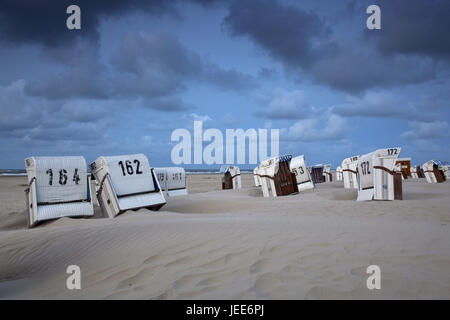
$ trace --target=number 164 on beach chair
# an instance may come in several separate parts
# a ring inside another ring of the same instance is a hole
[[[32,157],[25,159],[25,163],[28,179],[28,187],[26,191],[28,226],[31,227],[42,221],[64,217],[93,216],[94,213],[91,193],[89,179],[86,169],[86,162],[84,158],[80,156],[72,157]]]

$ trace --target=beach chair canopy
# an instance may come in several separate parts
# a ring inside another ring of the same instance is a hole
[[[441,163],[438,161],[434,160],[430,160],[423,164],[423,171],[426,179],[428,183],[442,183],[447,178],[444,176],[444,172],[440,169]]]
[[[253,172],[254,176],[254,183],[256,187],[262,186],[261,185],[261,179],[259,171],[259,167],[255,167],[257,168],[254,168]]]
[[[110,217],[114,217],[125,210],[143,208],[158,209],[166,203],[157,179],[154,169],[150,167],[149,161],[145,155],[141,154],[131,154],[133,155],[110,156],[105,156],[99,157],[96,161],[91,164],[91,171],[95,178],[99,182],[98,197],[99,201],[102,208]]]
[[[283,156],[274,157],[267,159],[261,162],[258,170],[260,174],[262,186],[263,196],[268,197],[272,194],[274,197],[287,195],[298,191],[295,175],[290,170],[290,162],[293,156],[289,155],[281,155]]]
[[[343,179],[342,167],[340,166],[339,165],[336,169],[336,180],[338,181],[342,181]]]
[[[299,193],[303,190],[309,189],[313,189],[314,188],[314,184],[311,178],[310,172],[307,169],[307,167],[304,154],[291,159],[290,164],[290,170],[293,174],[294,173]]]
[[[325,182],[332,182],[332,181],[331,164],[327,164],[323,166],[323,175],[325,179]]]
[[[353,189],[358,189],[357,171],[357,168],[359,156],[355,156],[344,159],[342,162],[342,171],[344,184],[344,188],[348,189],[355,188]]]
[[[27,172],[29,186],[27,192],[29,226],[31,227],[41,221],[63,217],[88,216],[93,216],[93,207],[91,199],[85,160],[82,156],[71,156],[69,157],[32,157],[25,159],[25,163]]]
[[[241,181],[240,169],[236,166],[223,166],[219,169],[221,173],[224,173],[224,177],[222,179],[222,189],[241,189],[242,186]]]
[[[396,176],[394,170],[396,161],[402,148],[385,148],[360,156],[357,163],[357,169],[359,181],[358,186],[358,201],[371,200],[393,200],[397,198],[401,198],[401,196],[396,196],[395,191],[399,192],[400,191],[394,183],[399,183],[395,180]],[[401,169],[397,176],[400,181],[400,189],[401,187]]]
[[[180,167],[161,167],[159,168],[155,168],[155,172],[157,176],[160,186],[164,194],[169,196],[173,196],[186,195],[187,193],[186,176],[184,168]]]

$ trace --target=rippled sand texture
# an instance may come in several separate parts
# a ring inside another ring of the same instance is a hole
[[[26,228],[24,191],[25,177],[0,177],[0,298],[57,299],[285,299],[403,299],[450,299],[450,183],[429,185],[423,180],[408,180],[403,183],[404,200],[389,202],[356,202],[356,191],[343,189],[342,183],[320,184],[316,189],[301,194],[269,199],[263,198],[260,189],[253,187],[253,175],[243,174],[244,189],[221,191],[220,175],[188,175],[188,184],[190,195],[169,199],[169,203],[157,213],[143,209],[135,212],[127,212],[115,219],[103,219],[97,207],[96,217],[89,219],[61,219],[45,223],[31,230]],[[66,267],[73,264],[81,267],[81,290],[66,290]],[[368,290],[366,268],[373,263],[381,267],[381,290]]]

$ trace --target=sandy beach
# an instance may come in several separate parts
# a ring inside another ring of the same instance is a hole
[[[127,212],[114,219],[104,219],[98,207],[94,218],[86,219],[65,218],[44,223],[33,229],[27,229],[24,192],[27,177],[0,177],[0,298],[7,299],[450,299],[450,183],[427,184],[425,179],[403,181],[403,201],[356,202],[356,190],[345,190],[341,182],[318,184],[315,190],[278,198],[263,198],[261,190],[253,186],[253,175],[242,174],[243,190],[221,190],[220,174],[187,175],[189,195],[172,198],[158,213],[143,209]],[[81,290],[67,290],[66,285],[66,267],[77,264],[81,269]],[[373,264],[381,267],[381,290],[368,290],[366,268]]]

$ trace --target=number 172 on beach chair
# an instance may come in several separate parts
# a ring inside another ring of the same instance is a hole
[[[360,156],[358,160],[357,170],[359,183],[357,201],[374,200],[402,200],[402,176],[401,172],[397,173],[394,170],[396,161],[400,153],[401,148],[387,148],[385,149],[380,149],[370,153]]]

